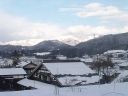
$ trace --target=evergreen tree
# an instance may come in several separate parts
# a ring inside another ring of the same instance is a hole
[[[11,57],[13,61],[13,65],[15,68],[16,64],[17,66],[20,61],[19,59],[22,55],[21,54],[21,52],[14,50],[16,51],[12,52],[12,56]]]

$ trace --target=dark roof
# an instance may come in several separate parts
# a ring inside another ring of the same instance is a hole
[[[38,65],[32,62],[31,62],[29,63],[22,68],[27,69],[32,69],[36,67]]]

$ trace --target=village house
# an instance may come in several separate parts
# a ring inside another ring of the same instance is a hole
[[[37,66],[37,64],[36,64],[31,61],[31,62],[27,64],[24,66],[23,65],[23,69],[27,72],[26,73],[30,75]]]
[[[21,79],[25,77],[26,77],[27,74],[26,73],[23,68],[0,68],[0,77],[6,79]]]
[[[15,86],[18,90],[19,85],[18,87],[17,83],[18,81],[26,77],[27,77],[27,75],[23,68],[0,68],[0,90],[7,90],[5,89],[9,90],[14,89]]]
[[[27,74],[26,73],[23,68],[0,68],[0,78],[6,79],[19,80],[25,78]]]
[[[69,60],[71,61],[65,60],[66,61],[62,60],[63,61],[59,60],[60,61],[51,61],[53,62],[47,61],[49,62],[44,61],[43,63],[37,65],[35,69],[33,71],[28,77],[30,79],[38,80],[43,82],[56,85],[61,87],[64,86],[68,86],[83,85],[94,84],[98,83],[99,79],[99,76],[92,70],[86,65],[82,62],[78,60],[79,61],[75,61]]]

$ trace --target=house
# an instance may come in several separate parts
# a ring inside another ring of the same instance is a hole
[[[13,85],[18,81],[26,77],[27,75],[23,68],[0,68],[0,82],[1,80],[0,84],[1,86],[5,86],[9,85],[11,89]]]
[[[19,80],[25,78],[27,74],[26,73],[23,68],[0,68],[0,78],[6,79],[7,80],[11,79],[12,80]]]
[[[20,90],[30,89],[31,88],[27,87],[17,84],[17,82],[27,77],[27,75],[23,68],[0,68],[0,91],[9,91],[13,90],[11,91],[17,90],[15,91]]]
[[[72,61],[68,62],[67,59],[64,63],[64,59],[63,61],[49,62],[45,62],[40,64],[33,70],[32,74],[27,78],[32,79],[33,79],[41,81],[47,83],[56,85],[61,87],[65,86],[69,86],[82,85],[94,84],[98,83],[99,79],[99,76],[92,70],[86,65],[82,62],[76,62]]]

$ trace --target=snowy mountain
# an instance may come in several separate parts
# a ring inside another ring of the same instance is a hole
[[[4,52],[12,50],[20,50],[24,49],[27,53],[30,50],[34,50],[36,52],[40,51],[39,52],[43,51],[41,52],[47,51],[45,52],[49,51],[56,50],[64,51],[60,53],[64,53],[61,55],[69,54],[69,52],[71,56],[75,56],[76,55],[75,53],[77,52],[77,56],[81,56],[85,54],[85,53],[89,55],[98,54],[100,54],[107,51],[108,50],[114,50],[114,49],[118,50],[122,49],[124,50],[128,50],[128,32],[126,33],[119,34],[111,35],[113,34],[102,36],[103,37],[98,37],[94,39],[89,40],[84,42],[80,42],[79,40],[73,38],[69,38],[63,39],[62,37],[61,41],[57,40],[46,40],[41,42],[37,44],[32,46],[28,46],[24,47],[25,46],[8,45],[4,45],[2,44],[4,43],[0,42],[1,45],[0,46],[0,52]],[[27,43],[31,44],[29,43],[36,41],[34,40],[33,39],[32,41]],[[19,44],[21,43],[20,41]],[[29,53],[31,53],[30,51]]]
[[[43,41],[33,46],[32,45],[32,49],[39,50],[47,51],[58,50],[66,48],[71,47],[71,46],[60,41],[56,40],[45,40],[47,41]]]
[[[80,43],[80,41],[75,39],[67,38],[69,39],[62,39],[61,41],[65,43],[66,44],[73,46],[74,46]]]
[[[77,48],[80,49],[81,53],[80,54],[84,53],[84,55],[86,51],[86,54],[90,54],[91,55],[96,54],[100,54],[108,50],[114,50],[112,49],[121,50],[119,49],[127,50],[128,48],[128,31],[127,33],[117,34],[104,35],[104,36],[89,40],[85,42],[82,42],[76,45]]]

